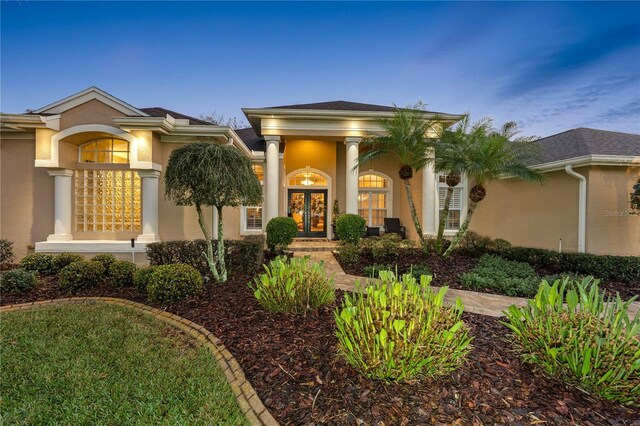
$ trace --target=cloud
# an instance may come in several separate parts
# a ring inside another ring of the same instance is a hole
[[[540,54],[538,58],[533,58],[520,74],[515,76],[512,81],[503,87],[501,91],[503,96],[518,96],[539,88],[561,81],[599,62],[612,54],[632,47],[636,49],[640,46],[640,26],[633,24],[619,26],[598,34],[592,34],[582,39],[558,49],[550,50]]]
[[[591,122],[601,122],[612,123],[631,118],[636,118],[636,123],[640,123],[640,98],[627,103],[613,108],[610,108],[603,112],[598,114]]]

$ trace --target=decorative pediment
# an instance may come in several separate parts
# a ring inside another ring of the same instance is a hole
[[[96,87],[91,87],[87,89],[48,105],[33,111],[36,114],[59,114],[83,104],[92,100],[96,100],[105,104],[127,116],[141,116],[145,117],[150,116],[144,112]]]

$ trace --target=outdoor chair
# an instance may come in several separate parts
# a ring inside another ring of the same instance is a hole
[[[385,233],[394,233],[400,236],[404,239],[406,238],[406,227],[400,224],[400,218],[385,218],[384,221]]]

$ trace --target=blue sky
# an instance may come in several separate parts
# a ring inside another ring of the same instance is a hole
[[[195,116],[215,112],[229,116],[242,116],[240,108],[333,100],[405,105],[423,100],[431,110],[456,113],[469,112],[475,117],[490,115],[498,121],[518,120],[525,133],[543,136],[580,126],[640,133],[640,3],[509,3],[276,3],[150,2],[70,3],[1,1],[1,111],[22,112],[28,108],[36,108],[94,85],[138,107],[161,106]]]

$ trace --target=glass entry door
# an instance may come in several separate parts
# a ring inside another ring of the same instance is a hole
[[[288,199],[288,215],[294,219],[298,226],[298,237],[327,237],[327,205],[326,201],[327,197],[327,190],[318,190],[290,189]]]

